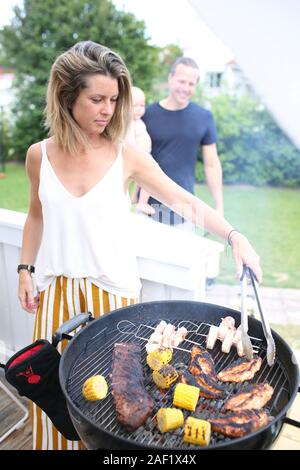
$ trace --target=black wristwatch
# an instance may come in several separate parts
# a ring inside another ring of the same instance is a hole
[[[31,273],[34,273],[35,271],[35,267],[32,265],[24,264],[20,264],[19,266],[18,264],[17,271],[19,274],[20,270],[26,270]]]

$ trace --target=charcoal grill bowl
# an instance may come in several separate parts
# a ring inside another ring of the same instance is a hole
[[[161,320],[171,321],[175,320],[202,322],[214,324],[219,324],[222,318],[229,315],[235,319],[238,325],[240,321],[240,312],[222,306],[192,301],[159,301],[138,304],[116,310],[105,316],[93,321],[74,336],[64,351],[60,364],[59,373],[60,383],[66,399],[71,418],[76,429],[83,442],[88,449],[127,450],[150,449],[155,450],[188,450],[186,446],[182,448],[166,446],[154,446],[133,441],[130,437],[125,438],[107,430],[97,424],[79,408],[74,404],[69,394],[67,385],[69,374],[78,358],[86,348],[90,340],[100,331],[105,328],[109,331],[115,331],[120,320],[128,320],[138,325]],[[286,415],[296,396],[299,386],[299,369],[292,351],[287,344],[276,332],[272,332],[276,344],[277,360],[285,371],[288,382],[288,396],[280,391],[276,398],[277,414],[271,422],[259,430],[246,436],[208,446],[209,450],[218,449],[222,450],[245,449],[268,449],[278,436],[285,421]],[[258,338],[263,338],[261,322],[249,317],[249,335]],[[196,448],[201,451],[206,448]],[[196,447],[190,447],[194,451]],[[107,342],[109,343],[109,332]]]

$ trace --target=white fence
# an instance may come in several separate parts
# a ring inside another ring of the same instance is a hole
[[[205,300],[205,282],[208,269],[210,272],[208,277],[217,277],[219,268],[219,256],[223,248],[222,244],[210,241],[201,237],[160,224],[149,219],[132,214],[132,221],[136,238],[135,243],[138,260],[139,273],[143,284],[141,296],[141,301],[171,299]],[[5,362],[12,354],[30,343],[32,338],[34,316],[20,309],[17,293],[18,287],[18,277],[16,268],[20,261],[20,251],[23,227],[27,214],[0,209],[0,362]]]
[[[16,271],[16,267],[20,261],[20,250],[22,238],[22,230],[26,215],[21,213],[10,211],[0,209],[0,264],[1,268],[0,273],[0,361],[5,362],[9,356],[31,342],[33,327],[33,316],[22,310],[19,305],[17,293],[18,287],[18,275]]]

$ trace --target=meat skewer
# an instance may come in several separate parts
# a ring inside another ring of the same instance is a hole
[[[241,357],[245,355],[244,349],[243,346],[241,339],[237,344],[236,347],[238,356]]]
[[[233,342],[235,334],[235,330],[229,329],[228,330],[223,340],[222,345],[222,352],[227,353],[227,355],[230,351],[233,344]]]
[[[237,328],[233,341],[233,346],[236,346],[237,352],[240,357],[244,356],[245,354],[241,338],[242,334],[241,325]]]
[[[213,349],[215,345],[218,338],[219,331],[219,327],[212,325],[209,330],[208,337],[207,335],[206,341],[206,345],[207,349]]]
[[[213,349],[215,346],[217,340],[220,340],[222,343],[222,352],[226,353],[230,352],[232,346],[235,346],[237,348],[237,352],[240,357],[244,355],[244,352],[241,340],[241,327],[235,328],[235,321],[233,317],[228,316],[223,318],[219,326],[212,325],[209,330],[206,340],[206,345],[207,349]]]
[[[162,334],[163,334],[165,329],[167,325],[167,323],[163,320],[156,326],[155,331],[155,333]]]
[[[224,318],[223,318],[219,326],[219,330],[218,337],[221,341],[223,341],[229,329],[235,331],[235,321],[233,318],[233,317],[228,316]]]
[[[112,360],[112,393],[116,408],[117,420],[130,431],[134,430],[141,426],[151,414],[154,407],[154,403],[152,399],[145,389],[144,384],[144,378],[141,360],[141,347],[133,343],[115,343]]]
[[[172,349],[179,346],[179,345],[185,338],[188,332],[186,328],[182,327],[176,331],[175,325],[161,321],[156,327],[154,331],[151,335],[146,346],[147,353],[153,352],[157,349],[161,348]]]

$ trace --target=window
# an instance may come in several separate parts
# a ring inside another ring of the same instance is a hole
[[[208,74],[207,72],[206,81],[207,83],[210,88],[218,88],[221,86],[222,74],[221,72],[209,72]]]

